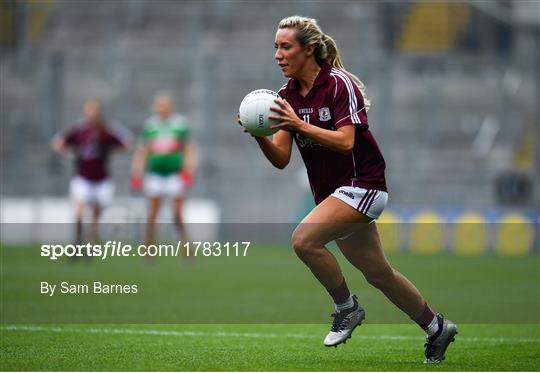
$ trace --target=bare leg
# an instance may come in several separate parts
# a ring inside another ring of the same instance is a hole
[[[90,236],[89,238],[90,242],[96,242],[96,241],[98,237],[98,225],[99,219],[101,215],[102,209],[98,204],[94,204],[92,207],[92,216],[91,229]]]
[[[364,319],[364,311],[359,306],[355,298],[351,295],[338,263],[335,258],[325,246],[325,244],[337,238],[346,236],[352,233],[361,222],[362,216],[355,210],[347,206],[340,200],[330,196],[312,210],[297,227],[293,234],[292,239],[293,248],[302,261],[307,265],[318,280],[326,289],[333,300],[337,311],[332,315],[334,319],[331,330],[324,339],[324,345],[330,347],[346,342],[355,328]]]
[[[322,285],[328,290],[337,288],[343,283],[343,275],[338,263],[333,255],[325,246],[326,243],[351,233],[358,224],[362,222],[363,217],[358,212],[351,208],[345,208],[344,203],[336,198],[329,197],[311,211],[298,226],[295,230],[292,236],[292,245],[297,255],[309,268]]]
[[[81,244],[83,240],[83,225],[82,221],[85,207],[85,203],[82,201],[77,200],[74,202],[75,224],[75,237],[77,244]]]
[[[449,320],[443,320],[440,316],[436,316],[415,286],[404,276],[392,267],[383,253],[379,236],[375,223],[365,224],[352,235],[345,239],[336,241],[348,261],[361,271],[369,283],[383,292],[385,296],[419,325],[428,335],[425,353],[427,363],[437,363],[442,361],[446,350],[449,344],[454,341],[454,337],[457,333],[457,326]]]
[[[155,238],[156,222],[160,207],[161,201],[160,197],[156,196],[149,197],[149,212],[147,224],[147,245],[155,244]]]
[[[417,318],[423,311],[425,306],[425,302],[417,288],[404,276],[390,265],[382,250],[379,235],[375,223],[363,225],[352,235],[343,240],[335,240],[346,259],[362,272],[364,276],[369,283],[383,292],[387,298],[410,317],[413,319]]]
[[[186,227],[183,219],[183,215],[182,211],[185,198],[183,197],[176,197],[173,201],[173,212],[175,224],[178,230],[181,239],[185,242],[189,242],[189,238],[188,236]],[[182,252],[182,256],[186,259],[194,259],[194,256],[187,256],[187,250]]]
[[[187,231],[183,219],[183,215],[182,211],[183,205],[185,198],[183,197],[176,197],[173,201],[173,213],[175,224],[178,230],[183,241],[189,241],[187,235]]]

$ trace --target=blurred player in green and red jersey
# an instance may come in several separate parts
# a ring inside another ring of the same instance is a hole
[[[186,119],[182,116],[173,112],[173,100],[170,94],[161,93],[156,96],[153,103],[154,115],[147,119],[133,160],[131,185],[134,192],[143,189],[144,193],[149,199],[149,207],[147,233],[147,241],[152,244],[155,240],[155,225],[163,197],[172,197],[174,221],[183,240],[187,240],[187,235],[182,213],[186,190],[190,187],[193,181],[193,173],[196,163],[196,147],[190,143],[190,130]]]
[[[82,241],[82,222],[84,211],[87,205],[92,205],[92,220],[90,240],[94,241],[97,237],[97,224],[104,207],[111,202],[114,192],[114,185],[109,178],[107,164],[111,152],[116,149],[126,149],[131,145],[132,135],[126,130],[117,126],[112,127],[103,116],[100,103],[95,100],[87,100],[83,106],[83,118],[76,126],[54,137],[52,145],[55,150],[61,153],[72,151],[75,156],[75,174],[70,183],[70,196],[74,203],[76,223],[76,238],[78,242]]]

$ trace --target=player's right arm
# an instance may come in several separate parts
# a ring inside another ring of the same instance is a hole
[[[55,151],[60,153],[64,151],[66,147],[65,140],[64,138],[60,137],[54,137],[51,142],[51,145],[52,147]]]
[[[147,146],[141,145],[140,146],[139,145],[135,151],[135,152],[132,164],[132,176],[137,177],[142,177],[144,173],[145,169],[147,155],[148,153]]]
[[[276,168],[283,169],[288,165],[291,157],[293,137],[291,132],[285,130],[281,130],[274,134],[272,141],[267,137],[255,137],[256,140],[263,153],[266,157]]]
[[[56,152],[64,154],[68,152],[72,146],[74,141],[73,131],[70,131],[66,133],[59,133],[55,135],[51,141],[51,145],[52,147]]]
[[[131,181],[131,188],[137,192],[141,190],[142,186],[142,180],[144,173],[145,169],[148,150],[146,145],[140,145],[136,148],[132,164]]]
[[[283,169],[287,166],[290,160],[292,149],[293,136],[291,132],[285,130],[281,130],[273,135],[273,139],[271,140],[267,137],[259,137],[253,136],[256,140],[263,153],[266,157],[276,168]],[[239,112],[237,115],[237,123],[241,125]],[[247,133],[247,130],[243,131]]]
[[[134,156],[132,161],[131,170],[131,189],[136,192],[139,192],[142,188],[144,174],[146,170],[147,160],[150,152],[148,143],[149,135],[150,122],[151,118],[148,118],[145,122],[135,148]]]

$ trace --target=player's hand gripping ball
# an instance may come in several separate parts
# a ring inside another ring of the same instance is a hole
[[[280,98],[276,92],[265,89],[258,89],[247,94],[240,104],[239,113],[241,125],[253,136],[262,137],[271,135],[279,130],[276,128],[271,128],[269,127],[279,123],[279,121],[274,119],[269,119],[269,116],[277,114],[269,109],[276,105],[274,100]]]

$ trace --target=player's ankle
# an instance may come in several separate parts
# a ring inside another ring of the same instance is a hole
[[[354,305],[354,301],[352,295],[348,295],[350,296],[344,301],[339,303],[335,303],[335,308],[337,311],[341,311],[343,310],[352,308]]]

